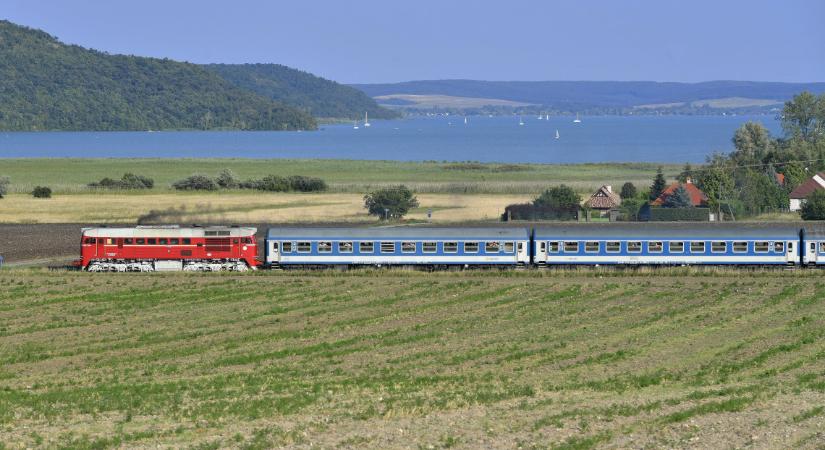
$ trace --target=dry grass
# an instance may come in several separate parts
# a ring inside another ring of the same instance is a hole
[[[0,442],[10,447],[108,448],[119,447],[269,448],[273,447],[370,448],[588,448],[600,446],[612,448],[816,448],[825,440],[825,286],[816,272],[679,271],[626,273],[600,271],[424,273],[365,271],[315,274],[263,273],[245,275],[56,273],[0,270]]]
[[[241,192],[225,193],[168,193],[135,195],[103,193],[96,195],[58,195],[50,199],[36,199],[20,194],[12,194],[2,200],[0,223],[133,223],[153,210],[158,212],[156,221],[183,223],[251,223],[320,222],[374,222],[376,218],[368,216],[363,206],[363,195],[353,193],[332,193],[310,194]],[[433,221],[437,223],[497,219],[507,204],[526,201],[531,197],[524,195],[492,195],[418,194],[420,207],[406,217],[411,220],[426,220],[427,209],[433,209]]]

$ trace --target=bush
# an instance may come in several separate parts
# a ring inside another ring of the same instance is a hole
[[[231,170],[227,168],[222,170],[218,175],[215,181],[222,188],[227,189],[231,189],[239,187],[240,183],[237,178]]]
[[[825,220],[825,190],[816,190],[808,196],[804,204],[803,203],[800,213],[803,220]]]
[[[52,193],[52,190],[48,187],[40,186],[36,186],[32,192],[33,197],[38,198],[50,198]]]
[[[539,207],[529,203],[523,204],[512,204],[507,206],[502,217],[502,221],[515,220],[577,220],[579,207],[563,209],[548,207]]]
[[[7,176],[0,176],[0,198],[2,198],[6,195],[7,195],[8,190],[8,186],[10,183],[10,178]]]
[[[212,179],[205,175],[199,174],[194,174],[184,179],[176,181],[172,185],[175,190],[202,190],[213,191],[218,189],[218,184]]]
[[[403,185],[399,186],[376,190],[364,196],[365,206],[371,215],[376,215],[383,219],[386,218],[400,218],[404,215],[411,209],[420,206],[412,191]]]
[[[327,189],[327,185],[323,179],[301,176],[291,176],[287,178],[275,175],[269,175],[259,180],[250,180],[240,183],[239,187],[246,189],[253,189],[272,192],[286,192],[293,191],[306,192],[323,191]]]
[[[639,213],[639,219],[645,221],[708,221],[710,212],[709,208],[692,207],[682,208],[655,207],[648,204],[642,207]]]
[[[94,188],[121,189],[151,189],[154,185],[153,179],[143,176],[130,173],[125,173],[121,179],[121,181],[106,177],[97,182],[88,183],[88,186]]]
[[[327,188],[325,181],[319,178],[308,177],[297,175],[295,176],[290,176],[288,180],[290,189],[296,191],[302,192],[325,191]]]
[[[638,194],[637,189],[634,184],[630,182],[626,182],[621,186],[620,196],[622,200],[635,198]]]
[[[548,189],[537,198],[534,200],[533,205],[540,208],[551,208],[567,210],[572,209],[579,209],[581,199],[570,186],[562,185]]]

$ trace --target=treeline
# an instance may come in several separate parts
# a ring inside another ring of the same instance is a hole
[[[16,25],[7,21],[0,21],[0,130],[21,131],[54,130],[130,130],[197,129],[288,130],[318,128],[311,114],[237,87],[202,66],[163,59],[108,54],[62,43],[45,32]]]
[[[325,181],[319,178],[296,175],[286,177],[275,175],[267,175],[262,178],[242,181],[238,179],[230,169],[224,169],[214,178],[201,174],[194,174],[186,178],[173,183],[172,187],[177,190],[193,190],[214,191],[222,189],[251,189],[272,192],[306,192],[325,191],[328,187]]]

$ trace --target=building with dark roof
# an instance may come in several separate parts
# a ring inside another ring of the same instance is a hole
[[[815,175],[798,186],[789,194],[790,201],[789,208],[792,211],[799,211],[804,203],[806,198],[812,194],[815,190],[825,189],[825,173],[821,172]]]
[[[603,185],[585,202],[585,206],[595,210],[610,210],[618,208],[621,204],[621,198],[619,195],[612,191],[612,186],[608,185]]]

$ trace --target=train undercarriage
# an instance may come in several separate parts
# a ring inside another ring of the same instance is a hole
[[[227,260],[92,260],[85,270],[89,272],[170,272],[174,271],[207,272],[232,271],[241,272],[253,269],[244,260],[236,259],[231,259]]]

